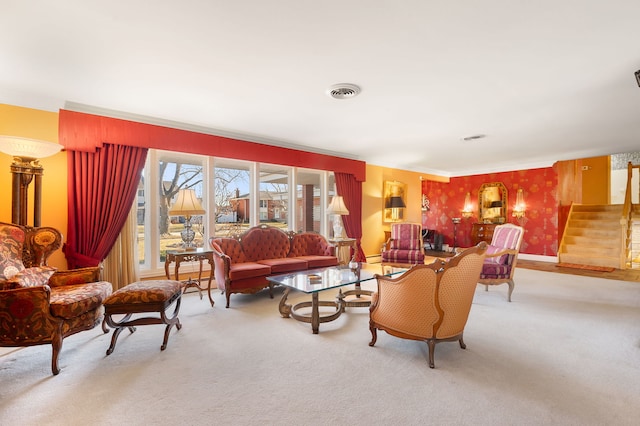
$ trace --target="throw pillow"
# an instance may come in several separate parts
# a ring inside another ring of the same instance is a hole
[[[495,257],[487,257],[485,258],[486,262],[499,264],[503,264],[507,261],[508,254],[503,254],[503,255]],[[504,250],[504,248],[498,247],[489,244],[486,253],[488,255],[495,254],[500,252]]]
[[[16,288],[20,288],[40,286],[48,284],[49,278],[56,272],[57,268],[46,266],[42,266],[38,267],[27,268],[12,277],[12,278],[7,281]]]
[[[17,226],[9,224],[0,224],[0,280],[6,280],[11,278],[20,272],[25,269],[21,259],[25,237],[25,233],[23,229]]]

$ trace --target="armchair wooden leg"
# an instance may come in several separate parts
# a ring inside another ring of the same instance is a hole
[[[372,335],[372,338],[370,342],[369,341],[369,346],[374,346],[377,340],[377,330],[375,326],[374,325],[370,325],[370,331]]]
[[[508,294],[508,302],[511,302],[511,296],[514,289],[514,282],[512,281],[507,282],[507,283],[509,287]]]
[[[463,338],[461,335],[459,339],[459,344],[462,349],[466,349],[466,345],[463,340]]]
[[[62,345],[63,338],[61,333],[55,333],[52,340],[52,371],[53,375],[58,375],[60,371],[58,364],[58,360]]]
[[[429,367],[433,369],[435,367],[434,360],[434,354],[436,342],[435,339],[428,339],[427,342],[429,350]]]

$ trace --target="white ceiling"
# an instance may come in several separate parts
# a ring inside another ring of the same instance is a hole
[[[64,108],[111,113],[107,110],[183,123],[183,127],[207,128],[218,134],[360,159],[373,164],[452,176],[548,166],[556,161],[640,150],[640,90],[633,75],[640,67],[640,0],[538,0],[529,2],[509,0],[277,0],[180,0],[60,0],[3,0],[0,12],[0,102],[54,111]],[[334,100],[325,93],[332,84],[347,82],[361,86],[360,96],[346,100]],[[465,142],[462,137],[485,133],[485,139]]]

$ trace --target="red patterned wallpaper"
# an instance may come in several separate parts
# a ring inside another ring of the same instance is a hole
[[[456,226],[456,247],[466,247],[472,245],[470,239],[472,224],[478,220],[478,190],[483,183],[502,182],[508,190],[508,222],[524,226],[525,232],[521,252],[534,255],[556,256],[558,248],[558,209],[557,194],[558,176],[552,167],[544,168],[451,178],[449,183],[436,182],[425,180],[422,184],[422,193],[429,198],[430,210],[422,212],[422,221],[424,229],[435,229],[437,233],[443,234],[445,244],[453,245],[453,232],[454,228],[451,218],[460,217],[466,193],[471,192],[471,200],[475,215],[468,219],[464,219]],[[526,205],[526,216],[520,220],[510,216],[515,203],[517,190],[522,188]]]

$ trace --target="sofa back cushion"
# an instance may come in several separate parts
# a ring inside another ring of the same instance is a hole
[[[242,263],[247,261],[246,257],[243,251],[242,246],[239,241],[233,238],[216,238],[211,240],[210,241],[211,247],[215,250],[228,256],[229,256],[232,264],[237,263]]]
[[[286,258],[289,252],[290,246],[290,240],[287,234],[279,229],[265,226],[261,226],[252,228],[242,235],[240,239],[243,251],[248,261],[256,261],[270,259]]]
[[[21,227],[10,224],[0,223],[0,280],[8,280],[25,269],[22,259],[26,233]]]
[[[322,235],[308,232],[304,233],[296,234],[291,238],[289,257],[306,256],[312,255],[323,256],[333,256],[333,248]]]

